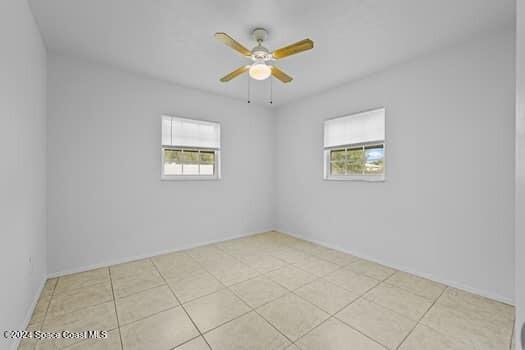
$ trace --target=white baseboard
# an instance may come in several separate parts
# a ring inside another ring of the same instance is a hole
[[[346,250],[331,244],[306,237],[296,234],[283,231],[284,230],[275,229],[275,231],[285,234],[333,249],[364,259],[371,261],[405,272],[419,276],[430,280],[472,293],[510,305],[514,305],[514,301],[504,296],[484,290],[481,290],[477,288],[454,281],[438,278],[428,273],[421,272],[407,267],[389,263],[368,255],[357,252]]]
[[[71,269],[63,270],[56,272],[48,273],[48,278],[58,277],[74,273],[82,272],[90,270],[119,264],[137,260],[143,259],[174,252],[193,248],[209,244],[218,243],[224,241],[245,237],[261,233],[273,231],[269,229],[264,231],[242,234],[225,237],[219,239],[206,241],[193,244],[183,245],[160,251],[146,253],[138,255],[122,258],[102,262],[94,264]]]
[[[40,296],[47,280],[45,276],[43,276],[36,294],[34,295],[33,300],[30,306],[26,312],[26,314],[22,322],[17,330],[25,330],[27,327],[31,319],[34,310],[38,302]],[[16,339],[14,340],[13,340],[9,348],[12,350],[16,350],[19,346],[21,339]]]

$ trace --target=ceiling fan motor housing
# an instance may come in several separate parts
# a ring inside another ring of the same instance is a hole
[[[259,60],[267,61],[272,59],[272,56],[268,49],[261,45],[258,45],[252,49],[252,54],[251,56],[254,61],[261,61]]]

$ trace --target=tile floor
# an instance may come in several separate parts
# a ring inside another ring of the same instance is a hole
[[[24,340],[18,349],[120,349],[234,350],[238,349],[339,350],[343,349],[372,350],[396,349],[403,350],[506,350],[510,349],[514,316],[513,307],[305,241],[274,231],[123,264],[60,277],[47,281],[30,323],[28,330],[56,331],[109,330],[107,339]]]

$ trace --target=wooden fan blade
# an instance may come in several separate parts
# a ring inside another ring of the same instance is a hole
[[[284,83],[288,83],[292,81],[293,79],[293,78],[285,73],[281,70],[275,66],[272,66],[271,71],[272,75],[279,80]]]
[[[250,65],[246,65],[246,66],[239,67],[239,68],[226,75],[219,80],[222,82],[227,82],[238,76],[243,73],[247,71],[250,67]]]
[[[272,54],[275,59],[279,59],[292,55],[305,51],[312,49],[314,44],[312,40],[308,39],[303,40],[295,43],[285,47],[275,50]]]
[[[215,33],[215,38],[220,41],[229,46],[240,53],[245,56],[251,56],[251,51],[246,48],[227,34],[226,33],[218,32],[219,33]]]

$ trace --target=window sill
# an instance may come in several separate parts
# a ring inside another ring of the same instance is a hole
[[[385,176],[383,175],[365,175],[361,176],[332,176],[324,177],[324,180],[329,181],[351,181],[372,182],[385,182]]]
[[[184,175],[166,176],[162,175],[164,176],[161,176],[161,181],[215,181],[220,180],[220,177],[216,176],[194,176]]]

